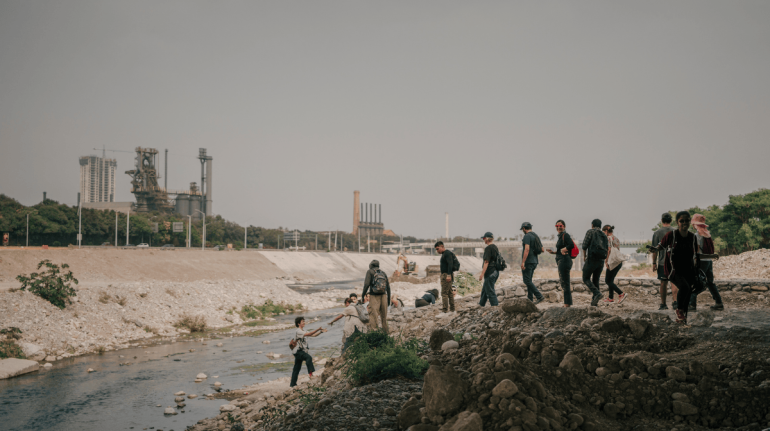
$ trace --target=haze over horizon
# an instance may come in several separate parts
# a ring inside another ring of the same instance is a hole
[[[172,1],[97,2],[77,0],[62,2],[0,0],[0,192],[30,206],[47,197],[68,204],[76,204],[80,156],[102,153],[97,148],[131,151],[138,146],[169,150],[169,189],[185,189],[200,178],[199,147],[213,157],[213,212],[240,224],[316,230],[352,230],[353,190],[361,190],[361,201],[381,204],[385,229],[422,238],[444,236],[444,212],[450,213],[450,235],[481,236],[486,230],[503,237],[515,236],[522,221],[530,221],[541,236],[552,235],[555,219],[566,219],[568,231],[581,237],[594,217],[614,225],[620,239],[646,238],[663,211],[726,203],[729,196],[769,187],[770,132],[770,3],[759,1],[701,1],[622,3],[605,1],[509,3],[423,2],[358,3],[337,1],[299,3]],[[118,160],[116,201],[133,201],[127,171],[133,168],[133,153],[106,153]]]

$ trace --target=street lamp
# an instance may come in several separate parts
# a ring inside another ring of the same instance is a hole
[[[202,250],[206,251],[205,250],[205,236],[206,234],[205,213],[201,211],[196,209],[195,212],[198,212],[202,214]]]
[[[27,218],[26,225],[26,247],[30,246],[29,245],[29,216],[30,212],[27,212],[26,217]],[[39,211],[35,210],[30,211],[33,212],[37,213]]]
[[[151,225],[151,231],[149,235],[149,247],[151,248],[152,245],[151,244],[153,229],[152,222]],[[154,216],[149,219],[151,220],[158,217],[159,216]]]
[[[187,237],[186,246],[187,248],[191,248],[191,215],[187,215],[188,217],[188,222]]]

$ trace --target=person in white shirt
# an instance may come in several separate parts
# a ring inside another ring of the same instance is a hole
[[[358,312],[355,306],[355,302],[350,298],[345,299],[345,307],[342,313],[333,319],[330,323],[330,326],[343,317],[346,319],[344,325],[343,330],[342,343],[344,352],[347,339],[357,330],[360,332],[366,332],[366,325],[360,320]]]
[[[302,361],[306,362],[309,375],[311,379],[315,370],[312,360],[312,356],[308,352],[308,345],[305,337],[315,337],[326,331],[325,329],[321,328],[306,333],[304,329],[306,323],[304,317],[300,316],[295,319],[295,325],[297,328],[294,340],[296,341],[296,345],[293,350],[293,354],[295,357],[295,362],[290,383],[290,387],[296,386],[298,377],[302,366]]]

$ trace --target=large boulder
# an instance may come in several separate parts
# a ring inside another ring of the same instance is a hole
[[[483,431],[483,422],[480,415],[474,412],[465,411],[449,419],[438,431]]]
[[[419,424],[421,422],[422,416],[420,409],[421,408],[419,404],[414,404],[402,408],[401,412],[398,414],[397,419],[400,429],[406,429],[413,425]]]
[[[581,373],[585,371],[580,359],[575,355],[571,352],[564,356],[564,358],[559,365],[559,367],[566,370],[570,372]]]
[[[456,372],[452,366],[448,366],[431,365],[424,377],[423,394],[423,399],[425,403],[426,412],[430,418],[438,416],[449,416],[455,413],[462,407],[465,396],[468,390],[468,383]]]
[[[682,416],[697,415],[699,410],[694,405],[681,401],[675,400],[677,401],[673,401],[673,410],[674,414]]]
[[[519,313],[531,313],[538,312],[537,306],[531,301],[527,299],[523,298],[514,298],[512,299],[507,299],[503,302],[502,307],[503,311],[510,314]]]
[[[628,321],[629,327],[635,339],[640,339],[643,337],[649,326],[649,322],[639,319],[632,319]]]
[[[493,395],[502,398],[510,398],[518,392],[518,387],[511,380],[505,379],[495,386],[492,392]]]
[[[38,370],[40,366],[36,361],[13,358],[0,360],[0,379],[4,379],[36,371]]]
[[[624,328],[624,324],[622,319],[618,316],[615,316],[603,321],[600,326],[601,330],[607,332],[611,333],[615,333],[620,331]]]
[[[707,327],[711,326],[715,318],[714,312],[709,310],[703,310],[696,313],[690,313],[691,318],[688,322],[693,326]]]
[[[675,366],[668,366],[666,369],[666,374],[667,378],[676,380],[682,382],[686,381],[686,373],[681,369]]]
[[[429,343],[430,347],[433,351],[437,351],[441,350],[443,344],[447,341],[454,340],[453,334],[447,330],[443,329],[437,329],[432,332],[430,336]]]

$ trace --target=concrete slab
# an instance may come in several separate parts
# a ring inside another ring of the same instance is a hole
[[[36,361],[12,358],[0,360],[0,379],[5,379],[13,377],[35,371],[39,370],[39,365]]]

